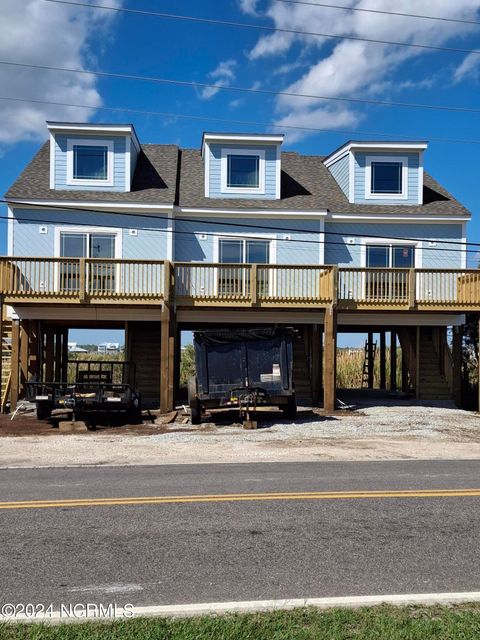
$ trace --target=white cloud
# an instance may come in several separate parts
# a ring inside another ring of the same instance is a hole
[[[0,45],[0,59],[43,65],[85,68],[95,65],[99,50],[98,43],[108,40],[106,31],[113,20],[112,13],[44,2],[40,0],[3,0]],[[0,65],[0,84],[4,96],[85,105],[89,108],[75,108],[16,102],[0,101],[0,144],[11,144],[24,140],[40,139],[46,136],[45,120],[50,119],[86,121],[102,103],[95,76],[84,75]],[[117,0],[110,6],[119,6],[121,2]]]
[[[208,79],[215,84],[220,84],[228,87],[235,78],[235,68],[237,64],[236,60],[231,59],[222,62],[212,71],[208,75]],[[208,100],[218,93],[220,89],[213,87],[205,87],[201,92],[201,98]]]
[[[467,79],[473,79],[477,80],[480,75],[480,55],[471,53],[466,56],[462,62],[456,69],[454,73],[453,78],[454,83],[458,83],[463,81]]]
[[[294,47],[294,66],[301,55],[313,61],[306,72],[284,89],[285,92],[340,97],[363,97],[427,86],[436,78],[410,78],[405,63],[418,56],[433,54],[419,48],[377,44],[351,40],[337,41],[323,37],[279,32],[260,37],[249,53],[250,60],[283,56],[275,72],[280,75],[290,62],[284,56]],[[475,27],[462,24],[352,11],[348,7],[371,8],[388,11],[392,9],[391,0],[344,0],[345,10],[328,9],[306,5],[272,2],[265,13],[277,28],[430,45],[443,45],[453,38],[463,37],[474,32]],[[303,99],[292,96],[279,96],[276,102],[279,122],[298,123],[316,123],[305,125],[326,128],[339,126],[340,121],[352,125],[358,118],[356,106],[342,107],[337,111],[316,99]],[[475,19],[480,6],[480,0],[436,0],[433,13],[431,0],[397,0],[394,10],[405,13],[433,14],[448,18]],[[456,72],[457,82],[477,70],[479,61],[468,55]]]
[[[246,14],[255,15],[257,14],[257,8],[258,0],[239,0],[240,9]]]

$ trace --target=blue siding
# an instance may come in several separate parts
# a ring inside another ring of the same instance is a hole
[[[417,239],[422,240],[422,266],[426,268],[461,268],[461,255],[462,224],[417,224],[405,223],[401,224],[353,223],[325,223],[325,264],[337,264],[343,267],[362,267],[362,237],[375,236],[382,238],[394,238]],[[459,244],[442,244],[439,240],[449,240]],[[347,238],[355,238],[355,245],[347,244]],[[428,246],[428,241],[437,241],[437,247]]]
[[[89,135],[72,135],[56,134],[55,139],[55,189],[64,190],[99,191],[125,191],[125,176],[126,166],[125,161],[126,139],[124,136],[98,136],[99,140],[106,140],[113,141],[114,145],[113,149],[114,153],[114,182],[113,186],[95,186],[67,185],[67,140],[72,139],[76,140],[95,139],[95,136]]]
[[[54,257],[55,226],[84,226],[86,232],[91,227],[122,228],[122,257],[126,259],[167,259],[167,221],[163,219],[142,218],[136,215],[121,215],[105,213],[93,213],[78,211],[56,211],[25,209],[14,209],[13,238],[13,255],[19,256],[48,257]],[[39,226],[48,226],[47,234],[39,233]],[[129,228],[137,230],[137,236],[129,236]]]
[[[210,165],[209,185],[210,191],[210,197],[215,198],[267,199],[276,199],[276,167],[277,147],[273,145],[238,145],[227,143],[225,144],[214,144],[210,145],[210,155],[209,159]],[[222,148],[235,149],[250,149],[254,152],[260,150],[265,152],[265,194],[260,194],[226,193],[221,191],[221,156]]]
[[[419,153],[393,153],[381,151],[383,152],[357,152],[354,154],[355,162],[354,164],[355,168],[354,191],[355,203],[366,204],[407,205],[418,204],[419,174]],[[392,160],[399,156],[408,158],[408,199],[365,199],[365,182],[366,160],[367,156],[387,156],[392,158]]]
[[[349,197],[349,179],[350,175],[349,170],[349,154],[348,154],[338,160],[328,168],[330,172],[337,182],[348,199]]]
[[[232,226],[233,219],[208,218],[188,221],[177,218],[175,222],[175,228],[177,232],[175,236],[175,260],[181,262],[193,261],[212,262],[214,258],[214,235],[220,235],[224,236],[241,234],[245,237],[268,235],[277,240],[277,264],[320,264],[320,258],[320,220],[267,219],[263,222],[257,219],[244,219],[246,225],[253,225],[258,228],[236,226]],[[304,243],[303,240],[314,240],[314,243]],[[290,236],[290,240],[283,239],[286,235]],[[295,229],[295,231],[285,231],[285,229]]]

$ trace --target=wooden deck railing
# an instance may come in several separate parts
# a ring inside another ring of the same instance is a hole
[[[408,309],[429,310],[480,309],[480,270],[466,269],[403,269],[339,268],[332,266],[195,263],[146,260],[0,257],[0,293],[7,303],[24,302],[49,302],[112,303],[118,301],[128,304],[157,304],[175,298],[177,306],[244,306],[306,308],[337,304],[340,310]]]
[[[25,258],[0,258],[0,292],[8,299],[15,301],[37,299],[47,301],[89,301],[128,300],[139,301],[163,298],[165,289],[165,270],[164,261],[138,260],[131,261],[125,260],[92,259],[78,258]]]

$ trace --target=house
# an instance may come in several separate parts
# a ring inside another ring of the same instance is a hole
[[[390,332],[392,344],[402,346],[404,385],[423,398],[459,397],[461,329],[466,311],[480,311],[480,272],[466,268],[466,226],[470,213],[424,170],[425,141],[349,141],[325,157],[282,150],[282,134],[203,133],[200,149],[184,149],[172,144],[141,144],[132,125],[48,122],[49,138],[8,191],[8,256],[1,259],[0,286],[2,305],[12,306],[11,402],[14,407],[30,374],[60,381],[66,366],[68,328],[126,328],[125,357],[137,363],[137,384],[145,399],[167,411],[173,407],[180,349],[179,332],[209,325],[285,324],[299,328],[302,338],[295,347],[299,389],[329,410],[334,408],[336,388],[336,340],[338,332],[378,332],[385,387],[385,333]],[[446,341],[446,327],[453,327],[452,349]],[[395,373],[395,348],[390,366]]]
[[[75,342],[68,342],[68,352],[71,353],[88,353],[87,349],[85,349],[81,347]]]
[[[99,344],[97,349],[98,353],[102,354],[117,353],[120,351],[120,344],[118,343],[108,342],[104,342]]]

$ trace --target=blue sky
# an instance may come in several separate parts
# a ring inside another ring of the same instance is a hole
[[[480,55],[437,51],[260,31],[60,5],[43,0],[2,0],[2,32],[0,59],[201,82],[215,82],[245,87],[356,98],[479,108]],[[285,147],[309,154],[326,154],[350,138],[384,140],[373,132],[430,140],[425,168],[470,209],[474,215],[468,231],[471,242],[479,239],[480,114],[373,106],[250,94],[89,76],[0,66],[0,95],[85,105],[90,108],[71,108],[0,101],[0,190],[3,194],[45,138],[45,119],[133,122],[141,141],[199,147],[202,130],[259,131],[273,130],[266,126],[248,126],[179,118],[175,114],[287,124],[346,131],[309,134],[287,130]],[[245,22],[276,27],[465,49],[480,49],[479,26],[324,8],[272,0],[101,0],[98,4]],[[396,11],[480,21],[480,0],[399,0],[394,3]],[[115,113],[95,109],[100,105],[172,113],[171,117]],[[341,0],[340,5],[392,10],[392,0]],[[455,144],[434,140],[438,138],[474,139],[477,144]],[[0,253],[6,252],[5,223],[0,219]],[[0,216],[6,216],[6,208],[2,206]]]

